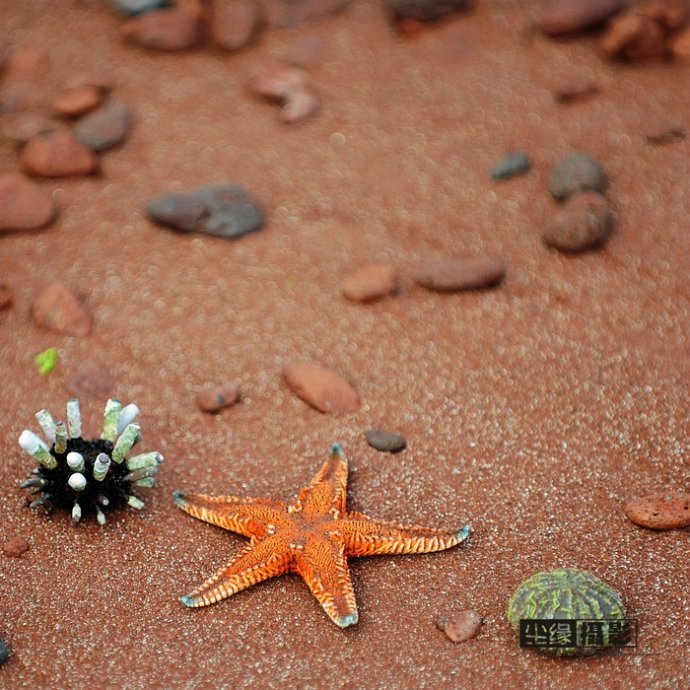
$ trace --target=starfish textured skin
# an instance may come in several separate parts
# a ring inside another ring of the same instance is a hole
[[[347,460],[340,445],[335,443],[329,457],[311,482],[301,490],[295,501],[288,503],[270,499],[188,494],[176,490],[173,495],[176,505],[194,517],[250,538],[250,543],[223,567],[188,595],[180,598],[187,607],[201,607],[215,603],[264,580],[290,572],[299,573],[332,621],[342,628],[355,624],[359,618],[347,561],[348,557],[373,555],[426,553],[448,549],[464,541],[472,530],[466,525],[459,530],[449,531],[374,520],[363,514],[346,510]]]

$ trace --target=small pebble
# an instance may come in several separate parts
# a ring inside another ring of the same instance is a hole
[[[358,302],[370,302],[395,293],[399,288],[398,272],[394,266],[387,264],[372,264],[361,267],[347,276],[343,283],[343,295],[348,299]]]
[[[559,200],[564,200],[576,192],[587,190],[591,190],[603,193],[607,184],[606,175],[599,161],[588,153],[575,151],[567,155],[556,164],[551,173],[549,183],[549,190],[553,197]]]
[[[0,283],[0,311],[6,310],[10,307],[12,303],[14,298],[12,289],[8,286]]]
[[[110,4],[124,14],[129,15],[134,15],[141,14],[165,7],[171,4],[169,0],[109,0]]]
[[[157,222],[183,232],[199,232],[214,236],[226,238],[236,238],[261,228],[265,219],[263,209],[249,194],[245,189],[237,185],[227,183],[207,186],[183,193],[164,193],[149,200],[146,207],[147,215]]]
[[[70,132],[62,130],[40,134],[28,141],[21,153],[21,161],[25,170],[32,174],[50,178],[87,175],[96,171],[98,167],[98,160],[90,150],[77,141]]]
[[[18,558],[30,549],[30,544],[24,537],[14,536],[4,544],[2,548],[5,556]]]
[[[67,284],[63,282],[54,282],[44,289],[33,302],[32,309],[32,317],[37,324],[54,332],[80,337],[88,335],[91,331],[93,324],[93,317],[75,291]]]
[[[599,245],[607,239],[613,229],[614,217],[612,206],[604,197],[596,192],[582,192],[571,197],[549,223],[543,235],[544,242],[550,246],[565,252],[579,252]]]
[[[258,36],[265,22],[262,6],[255,0],[216,0],[213,4],[212,17],[210,23],[210,33],[217,46],[229,51],[238,50],[252,43]]]
[[[598,88],[593,78],[586,76],[574,76],[563,79],[552,87],[552,92],[555,101],[562,104],[568,104],[595,96],[598,92]]]
[[[50,194],[43,190],[39,185],[17,172],[0,175],[0,234],[11,231],[21,231],[38,229],[47,226],[55,217],[58,210],[57,205]]]
[[[308,78],[305,71],[296,67],[279,65],[267,69],[264,73],[253,78],[249,83],[249,87],[255,94],[281,103],[283,107],[279,117],[285,122],[295,122],[314,114],[320,108],[320,102],[309,85]]]
[[[155,10],[138,16],[126,22],[122,29],[122,35],[144,47],[164,51],[177,51],[186,50],[194,47],[200,42],[202,33],[202,18],[197,14],[188,10],[184,7],[173,7],[165,9]]]
[[[365,432],[366,440],[371,447],[383,452],[398,453],[406,448],[406,441],[403,436],[395,432],[388,431],[381,429],[370,429]]]
[[[240,399],[240,390],[239,386],[235,384],[225,385],[216,386],[202,390],[197,395],[196,400],[197,404],[202,411],[213,413],[217,412],[225,408],[230,407],[237,403]]]
[[[555,0],[546,9],[542,16],[541,25],[544,33],[551,36],[557,36],[582,31],[597,25],[623,9],[625,5],[624,0]]]
[[[660,57],[665,53],[666,44],[664,31],[656,21],[635,11],[629,11],[614,18],[609,24],[606,32],[602,39],[602,45],[604,52],[613,58],[638,59],[655,58]]]
[[[0,665],[4,664],[10,656],[10,652],[8,647],[4,640],[0,637]]]
[[[449,258],[428,263],[422,267],[415,277],[416,282],[425,288],[436,291],[458,291],[485,288],[495,285],[502,281],[505,275],[505,266],[499,258],[484,256],[480,257]]]
[[[690,526],[690,494],[678,492],[666,492],[668,493],[651,494],[643,497],[630,500],[625,504],[624,511],[627,517],[638,526],[658,530],[680,529]]]
[[[102,91],[94,86],[88,85],[68,89],[64,89],[53,102],[53,109],[57,115],[64,117],[77,117],[91,110],[99,105],[103,99],[103,95]]]
[[[322,366],[301,362],[296,362],[284,366],[283,376],[287,384],[298,396],[318,410],[325,413],[345,413],[357,411],[359,407],[359,397],[350,383],[340,376]]]
[[[115,381],[111,374],[104,368],[93,366],[87,366],[78,370],[75,374],[71,376],[67,383],[67,387],[69,391],[74,397],[81,398],[87,398],[95,400],[100,400],[109,396],[115,386]]]
[[[511,178],[520,174],[528,172],[531,167],[531,158],[525,153],[526,152],[513,152],[507,155],[491,168],[491,177],[495,180],[502,180]]]
[[[668,124],[647,125],[647,132],[644,137],[648,143],[655,145],[663,145],[682,140],[686,138],[687,134],[687,130],[683,125],[679,124],[668,123]]]
[[[470,0],[387,0],[387,3],[393,16],[397,20],[401,20],[432,21],[457,11],[464,10],[470,6]]]
[[[481,630],[482,624],[482,618],[479,613],[473,610],[464,610],[454,614],[442,616],[437,620],[437,627],[445,633],[451,641],[455,643],[467,641],[477,636]]]
[[[74,135],[79,142],[96,153],[118,146],[126,140],[132,126],[133,116],[131,109],[126,105],[120,102],[110,102],[93,111],[79,120],[74,128]]]

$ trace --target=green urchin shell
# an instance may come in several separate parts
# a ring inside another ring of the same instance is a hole
[[[625,611],[620,594],[615,590],[590,572],[573,568],[538,572],[522,582],[509,600],[507,611],[507,618],[515,631],[519,632],[521,619],[552,619],[625,620]],[[593,653],[611,645],[608,635],[604,635],[604,645],[597,647],[583,647],[578,643],[578,647],[552,648],[539,648],[540,651],[554,655],[572,655],[586,653]]]

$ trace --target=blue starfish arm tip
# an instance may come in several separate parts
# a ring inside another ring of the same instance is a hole
[[[337,624],[342,628],[348,627],[350,625],[356,624],[358,620],[358,616],[357,611],[349,614],[342,616],[338,619]]]
[[[465,525],[458,531],[457,536],[460,541],[467,539],[472,531],[470,525]]]
[[[334,442],[331,447],[331,451],[334,453],[342,454],[343,453],[343,449],[341,445],[337,442]]]
[[[177,505],[181,505],[186,502],[185,501],[185,494],[184,492],[179,490],[175,490],[172,495],[173,496],[173,500]]]
[[[190,607],[194,606],[194,599],[188,595],[180,596],[180,600],[185,606]]]

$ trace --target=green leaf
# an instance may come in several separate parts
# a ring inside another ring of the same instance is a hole
[[[34,358],[36,364],[41,375],[45,375],[51,372],[56,366],[58,359],[58,349],[54,347],[51,347],[37,354]]]

